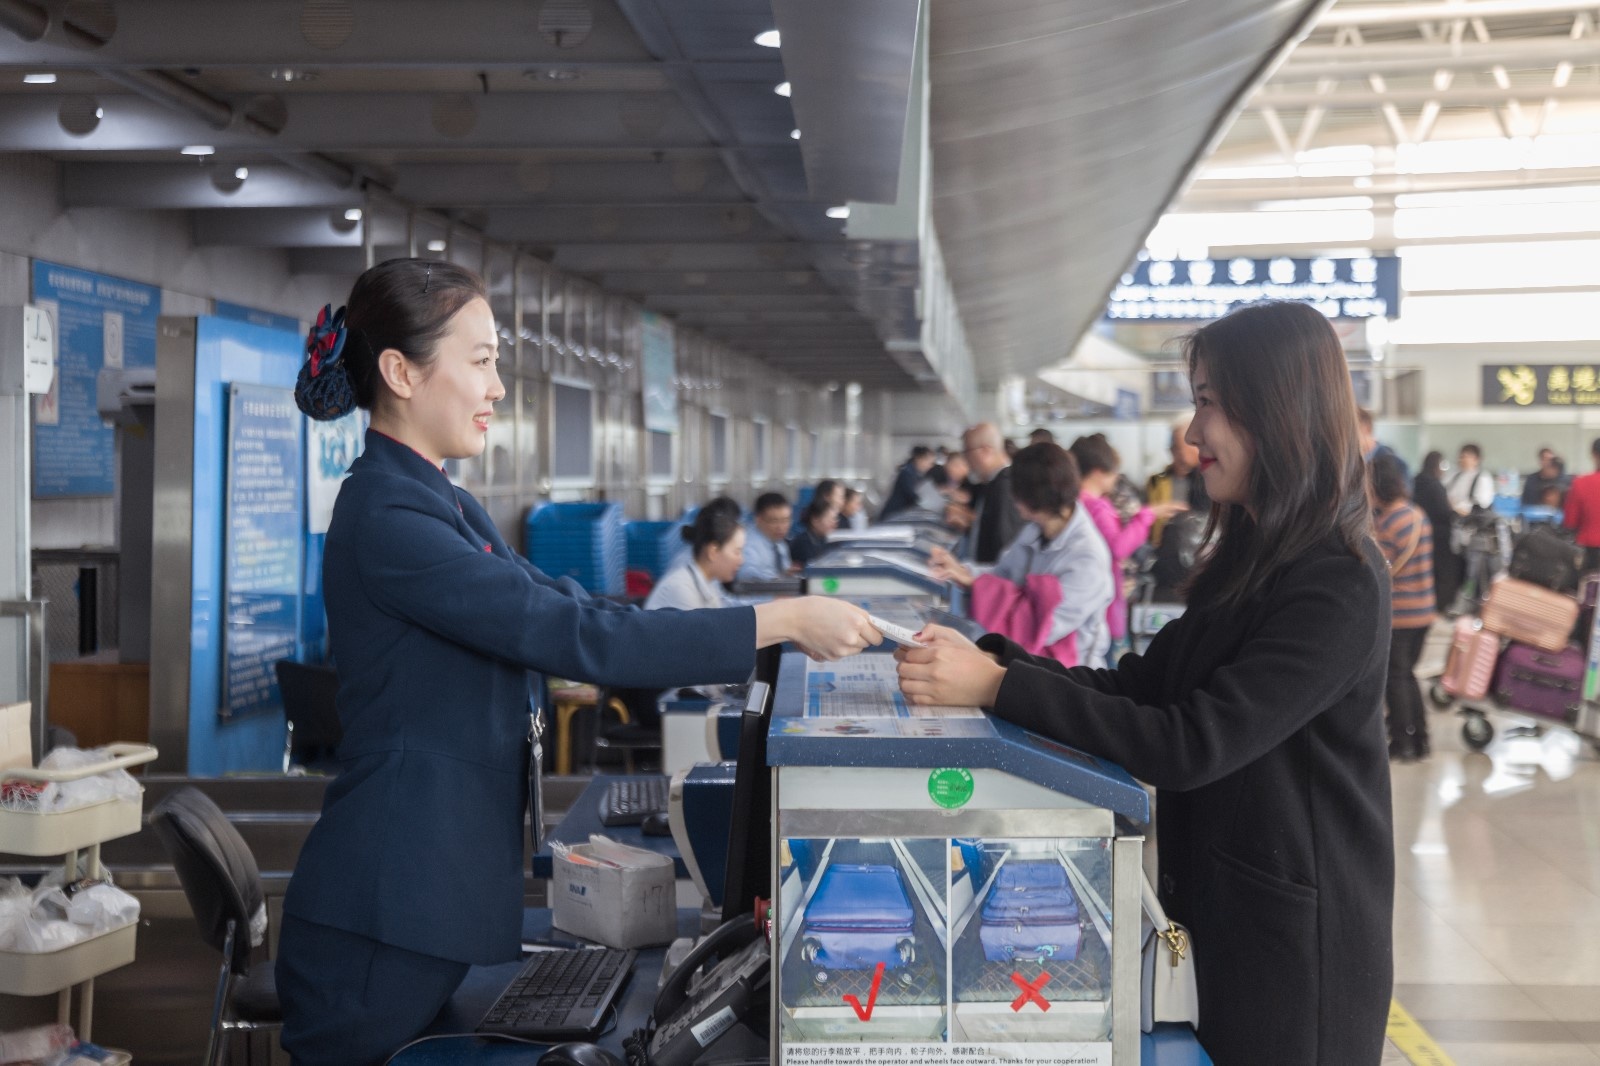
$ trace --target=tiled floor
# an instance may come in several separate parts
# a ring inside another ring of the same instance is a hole
[[[1538,737],[1507,736],[1512,719],[1496,717],[1497,739],[1484,754],[1471,754],[1461,742],[1459,716],[1434,711],[1430,723],[1435,754],[1427,762],[1393,767],[1397,873],[1395,924],[1395,997],[1457,1065],[1600,1066],[1600,759],[1587,742],[1555,730]],[[1438,673],[1444,648],[1436,639],[1418,673]],[[1391,1045],[1384,1066],[1410,1061]]]

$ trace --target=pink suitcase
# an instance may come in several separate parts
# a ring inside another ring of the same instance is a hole
[[[1567,646],[1578,618],[1579,604],[1575,598],[1531,583],[1503,577],[1492,584],[1482,610],[1482,621],[1485,628],[1519,643],[1531,645],[1545,651],[1558,652]]]
[[[1498,635],[1486,629],[1473,617],[1461,617],[1456,623],[1446,669],[1439,682],[1445,691],[1458,698],[1481,699],[1487,696],[1499,654],[1500,640]]]

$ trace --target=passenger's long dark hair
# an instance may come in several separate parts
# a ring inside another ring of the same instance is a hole
[[[1351,379],[1341,344],[1327,318],[1310,306],[1293,303],[1268,303],[1240,309],[1190,335],[1183,345],[1191,379],[1200,365],[1206,370],[1212,396],[1230,422],[1254,444],[1248,488],[1248,505],[1213,504],[1206,539],[1213,545],[1189,584],[1190,602],[1237,606],[1259,595],[1278,570],[1331,537],[1357,558],[1372,531]]]

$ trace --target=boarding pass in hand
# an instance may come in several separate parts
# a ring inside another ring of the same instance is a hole
[[[886,638],[898,644],[909,647],[925,647],[926,645],[916,639],[916,635],[914,631],[869,614],[869,622]]]

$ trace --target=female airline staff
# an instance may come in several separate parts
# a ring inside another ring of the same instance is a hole
[[[723,610],[644,612],[590,599],[571,581],[553,581],[510,550],[478,501],[452,485],[440,464],[481,453],[494,405],[505,394],[495,367],[498,338],[482,280],[453,264],[401,259],[379,264],[357,279],[346,312],[319,317],[296,394],[311,417],[332,418],[358,405],[372,412],[364,450],[341,489],[326,542],[324,586],[332,651],[339,670],[343,772],[328,786],[322,814],[304,846],[287,893],[276,975],[284,1017],[282,1044],[298,1066],[378,1064],[428,1024],[472,964],[515,960],[521,925],[523,832],[530,747],[530,670],[619,685],[658,687],[745,679],[757,647],[788,639],[822,658],[849,654],[878,639],[864,612],[838,601],[808,598]]]
[[[1187,613],[1161,631],[1144,656],[1126,655],[1115,670],[1065,669],[991,634],[974,647],[949,630],[929,627],[922,637],[936,647],[900,650],[902,687],[913,702],[985,706],[1004,719],[1119,763],[1158,789],[1160,892],[1169,915],[1193,933],[1199,997],[1199,1039],[1219,1066],[1269,1061],[1311,1066],[1376,1066],[1381,1057],[1392,976],[1391,936],[1393,869],[1389,779],[1382,714],[1390,612],[1386,566],[1373,541],[1350,379],[1339,341],[1323,315],[1303,304],[1270,304],[1242,309],[1192,334],[1185,349],[1198,410],[1186,437],[1200,451],[1202,475],[1212,502],[1213,547],[1191,584]]]
[[[698,609],[727,606],[729,601],[722,585],[734,579],[743,563],[746,534],[740,520],[740,508],[729,497],[717,497],[699,509],[693,522],[682,529],[682,536],[692,549],[690,557],[668,571],[654,587],[644,605],[646,611],[665,608]]]

